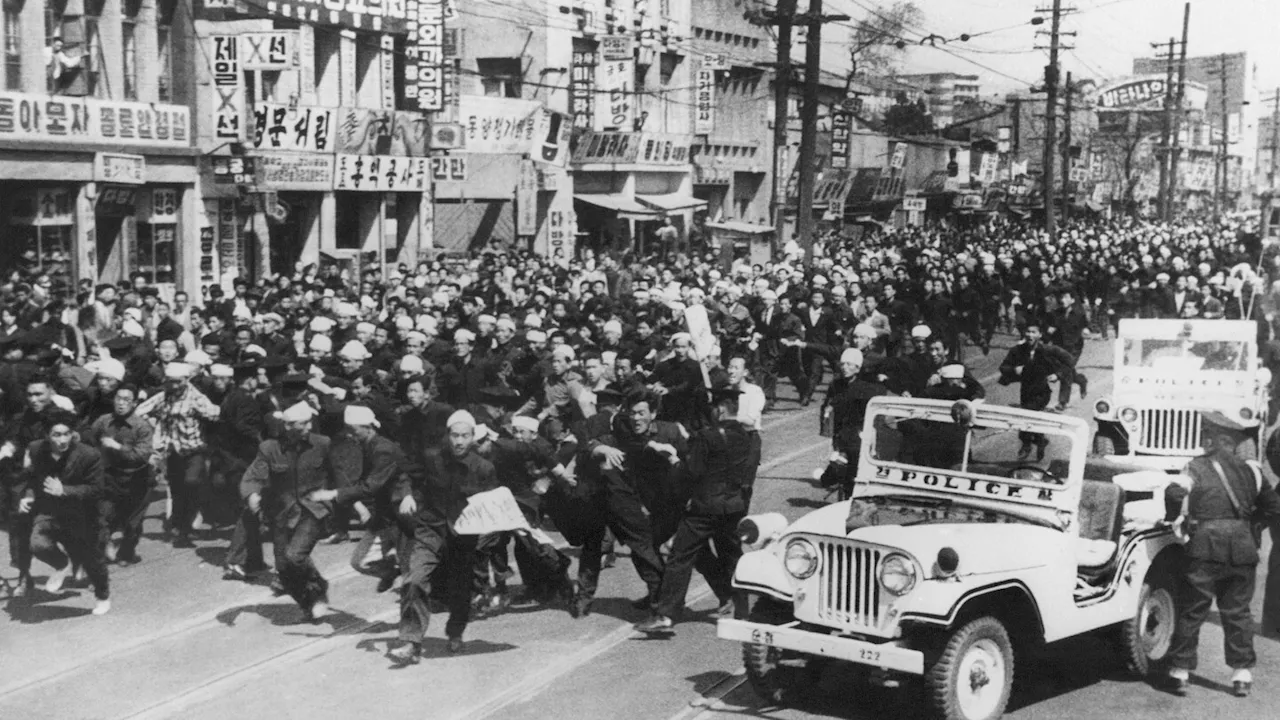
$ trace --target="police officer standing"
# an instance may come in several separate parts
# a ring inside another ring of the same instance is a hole
[[[1256,664],[1250,603],[1252,599],[1259,556],[1250,522],[1259,513],[1270,519],[1280,518],[1280,496],[1262,480],[1261,472],[1237,457],[1235,451],[1245,428],[1219,412],[1203,413],[1202,442],[1207,453],[1191,460],[1184,471],[1192,480],[1190,491],[1179,485],[1170,485],[1166,491],[1166,506],[1183,508],[1184,527],[1189,537],[1186,547],[1188,561],[1183,579],[1181,610],[1170,651],[1172,688],[1177,695],[1186,695],[1190,671],[1196,669],[1199,632],[1215,599],[1218,603],[1224,635],[1224,653],[1227,664],[1233,669],[1232,683],[1235,696],[1248,696],[1252,682],[1251,668]]]

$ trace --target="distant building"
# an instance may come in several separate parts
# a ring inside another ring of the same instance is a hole
[[[929,73],[929,74],[898,75],[897,80],[903,83],[916,86],[925,93],[926,102],[933,117],[934,127],[943,128],[954,122],[956,106],[962,102],[978,100],[980,93],[979,77],[975,75],[965,75],[954,73]]]

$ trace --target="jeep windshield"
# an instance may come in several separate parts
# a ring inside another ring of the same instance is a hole
[[[918,497],[883,495],[875,495],[853,499],[846,528],[848,532],[859,527],[891,525],[906,526],[933,524],[968,523],[1021,523],[1028,522],[1027,518],[998,509],[989,509],[957,504],[949,500],[932,500]]]
[[[1123,343],[1123,367],[1127,369],[1145,369],[1160,372],[1243,371],[1249,369],[1248,364],[1253,354],[1251,342],[1234,340],[1211,340],[1199,341],[1187,339],[1124,338]]]

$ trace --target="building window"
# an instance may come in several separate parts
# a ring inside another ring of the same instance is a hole
[[[50,275],[55,293],[66,290],[72,281],[72,240],[74,233],[74,190],[60,186],[34,189],[13,193],[0,204],[8,212],[7,225],[0,229],[0,264],[8,268],[21,268],[30,273],[43,272]]]
[[[21,7],[18,3],[6,0],[3,7],[4,21],[5,79],[5,89],[10,90],[21,90],[21,70],[22,66],[21,57],[21,34],[20,17]]]
[[[102,69],[104,65],[102,45],[99,23],[104,0],[88,0],[84,5],[85,15],[83,19],[85,56],[83,60],[88,94],[94,97],[110,97],[111,91],[103,80]]]
[[[663,86],[670,84],[673,76],[677,69],[681,59],[680,55],[675,53],[663,52],[660,58],[660,81]]]
[[[164,103],[173,102],[173,84],[174,68],[172,24],[176,7],[176,0],[160,0],[157,4],[157,67],[156,71],[157,83],[157,96],[159,101]]]
[[[476,60],[484,95],[491,97],[520,98],[522,93],[522,65],[520,57],[501,57],[499,58],[480,58]]]

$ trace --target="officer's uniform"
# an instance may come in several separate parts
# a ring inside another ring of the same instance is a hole
[[[1180,593],[1181,609],[1170,654],[1174,678],[1196,668],[1199,630],[1216,598],[1224,633],[1224,653],[1227,664],[1237,671],[1253,667],[1257,662],[1252,640],[1252,620],[1250,608],[1259,556],[1250,521],[1259,512],[1270,518],[1280,518],[1280,496],[1257,475],[1254,469],[1231,453],[1220,450],[1192,459],[1185,471],[1193,480],[1191,490],[1171,484],[1165,494],[1170,506],[1181,506],[1185,500],[1185,521],[1190,538],[1186,544],[1187,564]],[[1204,423],[1239,431],[1242,427],[1219,413],[1203,413]]]

